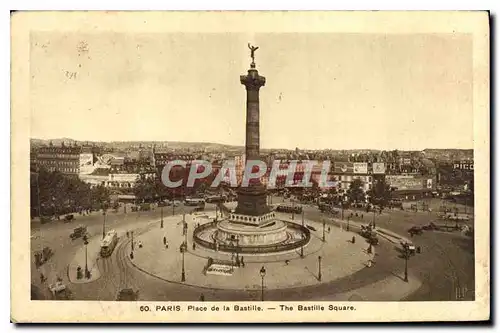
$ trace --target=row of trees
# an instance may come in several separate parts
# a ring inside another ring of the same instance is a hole
[[[60,215],[85,209],[95,209],[106,208],[109,204],[109,191],[103,186],[90,188],[90,185],[83,182],[76,177],[69,177],[64,175],[57,171],[49,172],[42,168],[35,172],[31,172],[30,177],[30,196],[31,216],[45,216]]]

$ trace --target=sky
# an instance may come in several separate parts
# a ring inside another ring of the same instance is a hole
[[[422,34],[264,33],[251,35],[235,33],[68,33],[39,31],[31,33],[30,72],[31,137],[45,139],[66,137],[78,140],[101,141],[189,141],[244,145],[246,93],[239,76],[246,74],[250,63],[248,42],[258,46],[255,56],[258,72],[266,78],[266,84],[260,91],[260,122],[261,148],[342,149],[383,149],[416,150],[428,148],[473,148],[472,69],[472,38],[466,34]]]

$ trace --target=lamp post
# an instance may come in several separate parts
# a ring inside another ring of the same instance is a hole
[[[85,248],[85,278],[88,279],[90,278],[90,272],[88,269],[88,249],[87,251],[88,245],[88,240],[86,235],[84,235],[84,239],[83,237]]]
[[[322,279],[321,264],[322,257],[320,256],[318,256],[318,270],[319,268],[318,275],[318,280],[321,281]]]
[[[292,197],[291,201],[292,199],[292,220],[294,220],[295,210],[295,201]]]
[[[405,246],[404,253],[405,263],[404,280],[406,282],[408,282],[408,266],[409,254],[409,250],[408,246]]]
[[[262,266],[261,270],[260,268],[261,284],[261,301],[264,301],[264,278],[266,274],[266,270],[264,266]]]
[[[323,242],[327,241],[325,239],[325,226],[326,222],[324,218],[323,221],[323,227],[322,240]]]
[[[163,228],[164,227],[163,212],[163,203],[161,207],[160,206],[161,217],[161,221],[160,228]]]
[[[184,261],[185,257],[184,258],[185,248],[183,248],[181,252],[182,254],[182,267],[181,278],[181,282],[185,282],[186,279],[185,274],[185,265]]]
[[[104,240],[105,236],[105,232],[106,216],[106,211],[103,207],[103,224],[102,237]]]

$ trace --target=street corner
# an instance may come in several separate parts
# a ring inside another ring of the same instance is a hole
[[[90,237],[88,244],[86,245],[82,243],[82,247],[78,249],[68,267],[68,277],[71,283],[79,284],[82,283],[88,283],[97,280],[100,276],[100,272],[98,267],[98,263],[101,258],[100,255],[100,243],[101,239],[99,236]]]

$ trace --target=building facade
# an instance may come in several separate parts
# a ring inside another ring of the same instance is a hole
[[[82,148],[78,146],[66,146],[63,144],[60,146],[49,145],[48,147],[41,147],[37,150],[35,159],[37,167],[42,167],[50,172],[57,171],[67,175],[78,175],[80,170],[80,155],[82,152]]]

